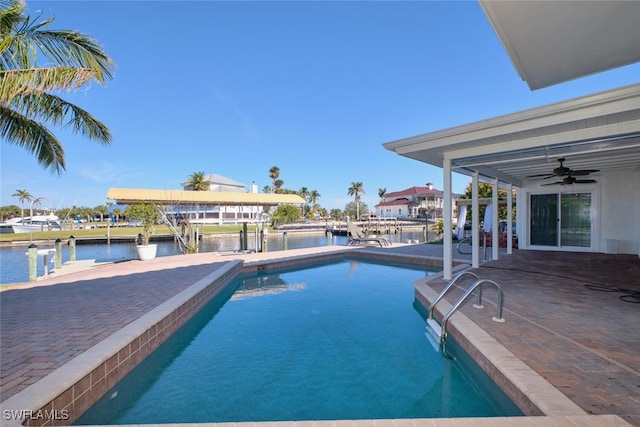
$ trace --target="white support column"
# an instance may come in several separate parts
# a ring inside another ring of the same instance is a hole
[[[499,234],[498,211],[499,210],[498,203],[498,198],[499,182],[497,178],[493,181],[492,202],[493,206],[492,215],[492,260],[497,260],[499,257]]]
[[[451,160],[445,157],[443,161],[443,196],[444,200],[443,217],[444,226],[443,247],[443,278],[446,280],[451,280],[453,267],[452,257],[453,253],[452,228],[452,183]]]
[[[479,268],[480,250],[479,227],[479,174],[476,170],[472,178],[472,268]]]
[[[513,220],[512,215],[512,209],[513,205],[512,196],[513,186],[510,182],[507,189],[508,194],[507,195],[507,254],[512,254],[512,224]]]

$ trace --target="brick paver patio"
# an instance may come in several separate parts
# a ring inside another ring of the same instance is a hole
[[[517,251],[512,255],[483,264],[476,272],[483,278],[494,279],[505,291],[505,324],[492,322],[494,294],[490,288],[485,291],[485,310],[476,310],[469,303],[460,310],[525,363],[540,374],[588,413],[597,414],[617,414],[634,425],[640,425],[640,304],[622,301],[620,292],[603,292],[587,288],[586,283],[640,291],[640,260],[637,256],[530,251]],[[0,292],[0,402],[18,392],[216,269],[232,258],[206,254],[165,257],[146,262],[132,261],[103,266],[65,276],[54,277]],[[396,245],[389,249],[374,248],[370,249],[419,256],[441,256],[441,245]],[[287,252],[244,255],[247,260],[275,258]],[[429,283],[437,290],[445,285],[441,279]],[[446,299],[452,301],[463,291],[459,290]]]
[[[488,262],[473,270],[480,278],[495,280],[504,291],[504,323],[494,323],[496,292],[488,286],[483,293],[484,310],[474,309],[472,300],[460,310],[526,364],[542,376],[589,414],[617,414],[632,424],[640,426],[640,258],[633,255],[617,255],[532,251],[516,251],[512,255]],[[613,287],[638,292],[637,297],[625,302],[619,298],[629,293],[616,291],[604,292],[596,289],[613,290]],[[452,290],[448,301],[454,302],[472,282],[464,281],[459,289]],[[429,284],[438,292],[444,287],[445,282],[441,280]]]
[[[162,257],[149,262],[131,261],[98,267],[92,270],[59,277],[53,277],[37,282],[34,287],[10,289],[0,292],[0,402],[38,380],[192,284],[220,266],[224,261],[219,257],[202,254],[190,258],[191,265],[184,265],[185,257]]]

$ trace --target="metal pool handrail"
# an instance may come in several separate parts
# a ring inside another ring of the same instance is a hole
[[[480,278],[474,273],[469,271],[463,271],[452,278],[452,279],[447,285],[440,293],[430,305],[429,310],[428,318],[432,320],[435,306],[449,291],[460,279],[466,275],[474,276],[477,282]],[[480,301],[478,301],[478,305],[482,305]]]
[[[476,288],[480,288],[483,284],[487,283],[495,286],[498,294],[497,307],[497,315],[491,319],[497,322],[504,322],[505,320],[502,316],[502,312],[503,292],[500,286],[495,281],[488,279],[482,279],[475,281],[450,309],[443,318],[441,328],[441,338],[443,341],[446,337],[446,326],[448,321],[451,316],[466,300]],[[482,292],[477,292],[480,297]]]

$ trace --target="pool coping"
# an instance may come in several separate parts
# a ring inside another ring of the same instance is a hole
[[[581,416],[588,415],[585,411],[554,387],[539,374],[529,367],[461,312],[457,311],[449,319],[447,332],[481,368],[503,391],[526,416]],[[439,294],[428,285],[433,280],[442,279],[442,275],[438,274],[414,282],[417,298],[427,309]],[[443,298],[435,308],[434,317],[440,321],[452,305]],[[454,273],[470,267],[461,265],[454,268]]]
[[[4,425],[8,427],[67,425],[73,421],[127,374],[151,352],[188,320],[240,273],[355,257],[365,259],[442,265],[442,258],[406,255],[393,255],[363,248],[349,249],[252,261],[232,260],[88,350],[30,386],[0,403]],[[451,333],[457,341],[518,406],[527,410],[526,414],[547,415],[539,418],[558,419],[561,425],[572,419],[594,419],[594,415],[588,415],[461,313],[457,313],[450,321]],[[332,421],[296,421],[277,423],[284,426],[317,425],[423,425],[438,426],[448,419],[425,419],[421,420],[354,420]],[[437,294],[428,285],[429,281],[441,277],[442,272],[414,282],[417,297],[426,308]],[[615,415],[598,416],[599,420],[596,425],[630,425]],[[247,425],[247,423],[203,423],[207,425]],[[440,316],[449,306],[444,300],[439,308]],[[20,418],[8,419],[7,414],[20,414]],[[276,423],[248,423],[252,425],[268,426]],[[457,263],[456,270],[467,268],[466,264]],[[510,419],[522,422],[523,416]],[[30,411],[24,408],[39,408]],[[499,417],[506,421],[510,417]],[[489,425],[511,425],[498,423]]]
[[[97,344],[34,383],[0,403],[3,419],[3,427],[67,425],[72,422],[118,382],[226,286],[242,270],[242,261],[230,260],[222,266]]]

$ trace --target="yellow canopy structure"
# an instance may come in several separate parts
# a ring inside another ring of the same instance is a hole
[[[276,206],[282,204],[302,205],[306,202],[301,196],[294,194],[256,193],[201,191],[171,190],[116,188],[110,188],[107,195],[108,199],[115,200],[117,204],[127,205],[143,202],[167,205],[181,205],[198,204],[202,206]]]

